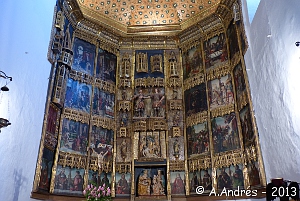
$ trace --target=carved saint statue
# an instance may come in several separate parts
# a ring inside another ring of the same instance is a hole
[[[148,175],[148,171],[145,169],[144,169],[142,174],[139,176],[138,181],[138,195],[150,195],[150,191],[151,181],[150,177]]]

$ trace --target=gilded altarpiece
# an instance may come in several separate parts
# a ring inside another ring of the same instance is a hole
[[[33,192],[45,192],[57,195],[69,195],[82,197],[82,190],[89,184],[108,185],[112,190],[112,196],[130,199],[149,199],[158,198],[171,200],[172,197],[182,197],[197,196],[196,190],[198,186],[204,186],[204,194],[208,194],[213,187],[220,191],[224,188],[231,189],[260,188],[265,181],[255,121],[243,56],[247,48],[242,22],[238,18],[234,20],[226,18],[221,28],[216,25],[208,25],[213,29],[198,35],[186,36],[182,33],[178,35],[177,46],[168,47],[165,37],[158,49],[151,47],[152,40],[136,43],[135,39],[125,47],[120,44],[113,46],[112,39],[98,38],[86,31],[75,29],[57,6],[48,56],[53,68],[53,72],[47,105]]]

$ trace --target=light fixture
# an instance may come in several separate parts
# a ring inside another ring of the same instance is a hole
[[[12,124],[9,122],[10,121],[4,118],[0,118],[0,129],[4,127],[6,127],[10,125]],[[12,77],[7,76],[3,71],[0,71],[0,78],[8,79],[8,80],[12,81]],[[7,86],[8,83],[5,83],[7,84],[1,87],[1,91],[7,92],[8,90],[9,92],[9,88]],[[0,131],[1,133],[1,129]]]
[[[12,77],[7,76],[3,71],[0,71],[0,77],[6,79],[10,79],[8,80],[12,81]],[[6,83],[6,85],[2,87],[1,86],[1,91],[9,91],[9,88],[7,86],[8,83]]]

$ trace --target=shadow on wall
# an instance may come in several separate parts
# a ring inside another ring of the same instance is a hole
[[[22,186],[26,186],[28,184],[28,180],[27,178],[23,176],[23,171],[22,169],[18,170],[15,169],[13,174],[14,182],[14,186],[13,201],[18,201],[19,199],[20,189],[21,191]]]

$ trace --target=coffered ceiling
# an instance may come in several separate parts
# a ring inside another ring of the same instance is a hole
[[[179,0],[175,1],[171,0],[76,0],[84,17],[85,18],[98,23],[109,25],[120,30],[127,32],[138,29],[141,31],[141,27],[148,29],[153,26],[157,27],[162,26],[165,31],[167,27],[172,27],[171,30],[182,30],[215,12],[221,0]]]

